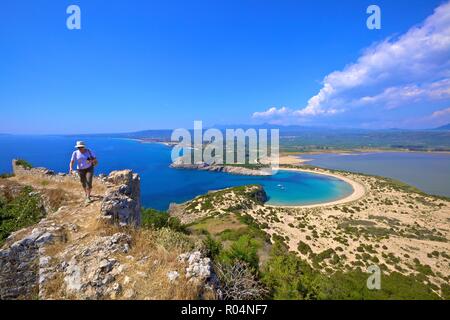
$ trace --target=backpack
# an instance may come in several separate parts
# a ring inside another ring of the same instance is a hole
[[[90,150],[88,148],[87,150],[89,154],[88,160],[90,161],[92,166],[94,167],[98,165],[98,160],[92,156],[92,154]]]

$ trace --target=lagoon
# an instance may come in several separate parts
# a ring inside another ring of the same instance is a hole
[[[414,186],[427,193],[432,194],[450,197],[450,153],[398,152],[369,152],[365,153],[335,154],[330,153],[324,154],[312,154],[302,155],[301,158],[310,160],[308,164],[330,169],[344,170],[393,178]]]
[[[152,143],[142,143],[132,140],[102,137],[83,137],[89,148],[96,152],[99,159],[99,165],[96,169],[96,174],[107,173],[113,170],[131,169],[141,175],[142,206],[166,210],[172,202],[181,203],[212,190],[218,190],[228,187],[252,184],[262,184],[269,198],[268,204],[279,205],[306,205],[332,201],[344,198],[354,191],[348,183],[332,177],[307,173],[281,171],[276,175],[267,177],[249,176],[243,176],[203,171],[179,170],[169,168],[171,161],[170,154],[171,148],[162,144]],[[16,158],[24,158],[36,167],[42,166],[60,172],[67,172],[70,158],[77,138],[64,136],[25,136],[8,135],[0,137],[0,172],[11,172],[11,159]]]

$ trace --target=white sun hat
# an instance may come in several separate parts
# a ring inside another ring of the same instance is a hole
[[[76,144],[75,148],[85,148],[85,143],[82,141],[77,141]]]

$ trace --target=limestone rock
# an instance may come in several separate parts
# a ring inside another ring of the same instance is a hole
[[[115,298],[121,293],[122,287],[116,280],[117,276],[123,271],[119,262],[112,256],[116,253],[124,253],[128,252],[131,241],[131,237],[123,233],[117,233],[113,235],[105,237],[99,237],[88,243],[72,248],[68,248],[63,256],[72,256],[63,270],[66,287],[68,292],[85,299],[99,299],[107,297],[111,298]]]
[[[194,252],[181,254],[178,258],[179,261],[187,264],[186,271],[186,278],[195,281],[204,281],[211,276],[211,263],[210,259],[206,257],[202,257],[201,251],[196,251]]]
[[[113,171],[106,179],[109,185],[108,190],[103,200],[101,208],[101,215],[105,218],[118,223],[123,226],[126,225],[130,225],[139,226],[141,222],[140,188],[140,180],[139,175],[133,174],[131,170],[125,170],[121,171]]]
[[[175,282],[179,277],[179,273],[176,271],[169,271],[167,274],[167,276],[170,282]]]

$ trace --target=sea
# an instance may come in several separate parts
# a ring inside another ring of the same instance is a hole
[[[351,185],[339,179],[315,174],[286,171],[281,171],[275,175],[266,177],[234,175],[230,174],[192,170],[170,169],[171,159],[171,147],[157,143],[143,143],[137,140],[103,137],[90,137],[54,136],[2,135],[0,139],[0,173],[8,173],[12,170],[11,165],[12,159],[25,159],[35,167],[45,167],[58,172],[68,172],[70,159],[76,140],[84,140],[89,148],[96,153],[99,162],[95,174],[107,174],[114,170],[130,169],[139,174],[141,178],[141,189],[142,203],[144,207],[160,210],[167,210],[171,203],[182,203],[213,190],[218,190],[229,187],[253,184],[258,184],[263,186],[269,198],[268,204],[290,206],[315,204],[337,200],[349,196],[353,191]]]

